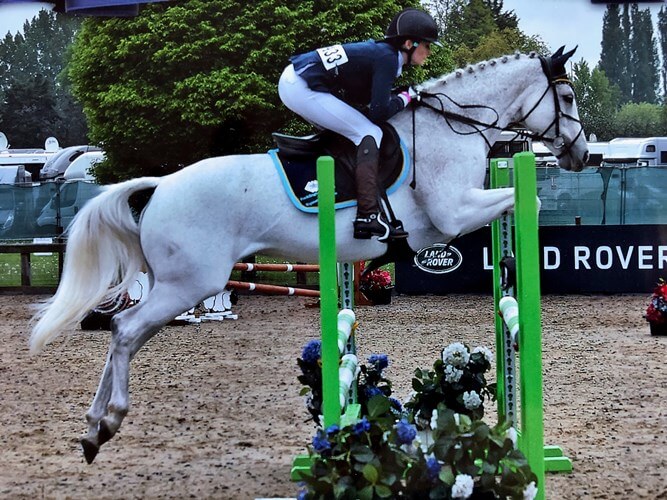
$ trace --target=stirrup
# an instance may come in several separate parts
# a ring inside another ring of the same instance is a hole
[[[408,237],[408,233],[401,228],[396,228],[386,222],[381,214],[372,214],[366,217],[357,217],[354,222],[354,238],[359,239],[369,239],[373,236],[379,236],[378,241],[383,241],[399,239],[404,239]]]

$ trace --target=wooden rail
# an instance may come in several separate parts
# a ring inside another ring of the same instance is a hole
[[[0,254],[20,254],[21,274],[21,286],[0,286],[0,294],[50,294],[55,293],[57,286],[33,286],[32,281],[31,258],[31,254],[38,253],[58,253],[58,277],[60,277],[63,267],[65,248],[65,243],[33,243],[29,244],[0,244]]]

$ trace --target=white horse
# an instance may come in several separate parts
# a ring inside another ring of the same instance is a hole
[[[115,435],[129,409],[129,364],[141,347],[171,319],[225,288],[234,263],[251,254],[280,256],[294,261],[318,261],[318,217],[297,210],[282,189],[274,164],[266,153],[206,159],[163,178],[138,178],[110,186],[82,209],[70,227],[64,269],[57,293],[39,310],[30,341],[32,352],[39,352],[63,330],[72,328],[95,306],[127,289],[140,270],[147,269],[152,288],[140,304],[119,313],[112,319],[112,337],[107,359],[94,400],[86,416],[89,431],[81,440],[87,462],[92,463],[101,445]],[[476,230],[513,208],[513,188],[483,190],[489,147],[507,125],[518,123],[535,133],[559,159],[559,165],[566,170],[581,171],[588,153],[571,85],[566,84],[564,64],[574,51],[563,55],[562,48],[549,58],[515,54],[469,67],[421,85],[422,101],[413,114],[406,109],[389,120],[416,155],[416,188],[404,184],[389,197],[394,210],[410,234],[408,243],[413,250]],[[378,257],[386,251],[387,245],[374,239],[357,241],[353,237],[354,208],[345,208],[336,212],[336,242],[339,261],[357,261]],[[137,224],[128,205],[130,194],[155,189]]]

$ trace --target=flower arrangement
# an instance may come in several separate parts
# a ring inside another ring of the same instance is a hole
[[[460,414],[466,415],[476,420],[484,417],[484,400],[495,400],[496,390],[496,384],[488,384],[484,374],[490,369],[493,355],[486,347],[477,347],[472,351],[465,345],[461,343],[453,343],[442,350],[440,359],[436,360],[431,370],[416,369],[412,384],[415,393],[406,406],[415,416],[415,421],[421,427],[425,427],[424,422],[429,422],[433,411],[442,401],[449,408]]]
[[[391,301],[391,292],[393,289],[392,279],[389,271],[379,268],[371,271],[364,274],[365,263],[361,262],[360,266],[361,274],[359,289],[364,295],[373,305],[382,304],[389,304]]]
[[[658,280],[657,286],[654,289],[651,299],[644,316],[646,320],[650,323],[663,324],[667,323],[667,284],[662,278]]]
[[[340,498],[431,498],[454,499],[477,498],[508,498],[533,499],[537,493],[536,478],[521,452],[515,449],[516,432],[503,423],[490,427],[478,418],[483,409],[481,401],[495,393],[494,387],[487,384],[483,374],[490,368],[491,356],[487,348],[478,348],[471,352],[464,344],[455,343],[445,348],[431,371],[416,370],[413,382],[415,392],[404,406],[391,397],[391,383],[382,372],[390,364],[387,355],[371,355],[367,365],[360,367],[358,379],[358,399],[362,406],[362,417],[356,422],[341,428],[334,425],[326,429],[318,428],[308,450],[312,461],[309,475],[303,476],[299,499]],[[312,414],[313,387],[307,387],[309,410]],[[304,349],[300,361],[316,352]],[[446,369],[451,366],[462,372],[459,376]],[[308,376],[299,380],[312,382],[315,378]],[[309,370],[315,368],[310,358]]]
[[[365,274],[363,274],[365,267],[365,263],[361,261],[361,266],[360,268],[362,275],[360,283],[360,287],[374,291],[393,287],[392,283],[391,274],[387,271],[380,268],[371,271]]]

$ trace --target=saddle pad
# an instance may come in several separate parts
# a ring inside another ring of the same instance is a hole
[[[281,156],[278,149],[272,149],[267,152],[273,161],[287,195],[297,209],[309,213],[318,213],[317,202],[318,187],[316,173],[316,167],[317,157],[303,158],[294,158]],[[341,168],[335,163],[335,210],[356,206],[356,191],[353,178],[350,173]],[[407,178],[410,170],[410,153],[401,139],[400,144],[400,150],[403,160],[399,169],[383,182],[388,196],[398,189]],[[381,172],[378,177],[384,178]]]

